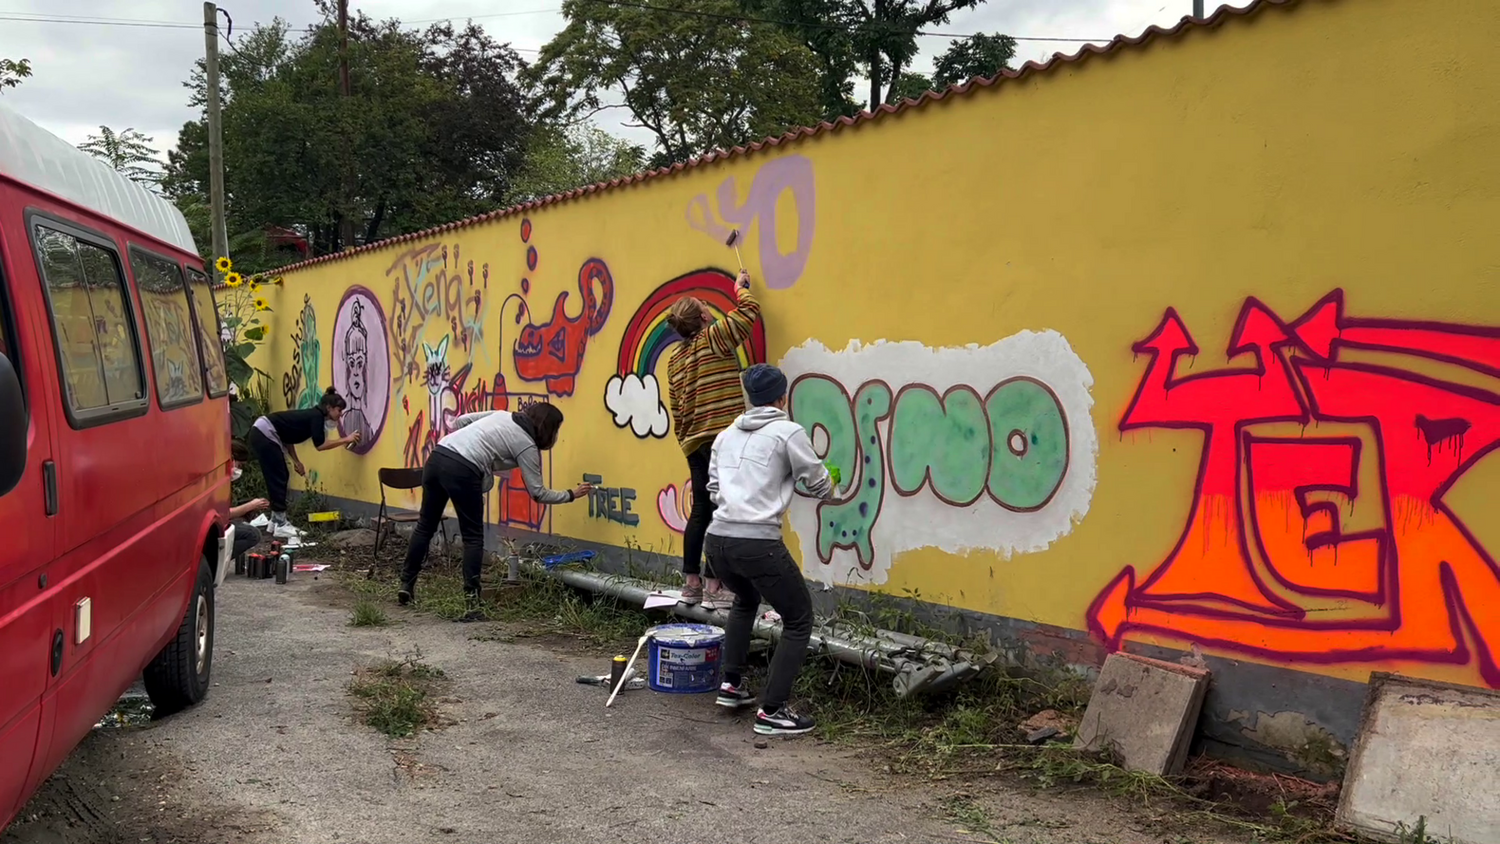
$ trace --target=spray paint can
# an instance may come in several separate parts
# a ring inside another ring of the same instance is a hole
[[[246,573],[247,563],[247,559],[246,555],[242,554],[234,557],[234,573],[238,576],[244,576]]]
[[[263,564],[263,555],[259,554],[249,554],[247,558],[247,565],[242,573],[251,579],[258,578],[260,569]]]
[[[278,558],[275,569],[275,580],[277,584],[283,585],[287,583],[290,574],[291,564],[291,557],[284,553]]]
[[[618,687],[625,673],[628,663],[627,657],[620,655],[616,655],[611,661],[610,684],[610,689],[612,690]]]

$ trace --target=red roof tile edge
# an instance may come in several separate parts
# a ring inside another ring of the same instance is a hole
[[[438,235],[631,185],[656,179],[708,164],[752,155],[760,151],[866,123],[921,107],[929,103],[968,95],[977,90],[1080,63],[1095,55],[1108,55],[1125,48],[1143,47],[1158,38],[1173,38],[1191,29],[1218,27],[1232,18],[1248,17],[1268,7],[1292,7],[1303,0],[1254,0],[1244,7],[1222,6],[1205,18],[1185,17],[1168,29],[1153,24],[1137,36],[1118,35],[1103,46],[1088,43],[1073,55],[1055,54],[1044,62],[1028,61],[1021,68],[988,78],[979,77],[940,91],[928,91],[915,99],[907,98],[896,104],[883,105],[873,112],[866,110],[856,115],[797,129],[744,146],[710,152],[685,162],[575,189],[567,192],[500,209],[420,231],[394,237],[285,266],[268,275],[286,273],[350,258],[398,244],[429,239]]]

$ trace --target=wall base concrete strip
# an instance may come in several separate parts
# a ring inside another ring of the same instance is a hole
[[[1341,776],[1344,746],[1353,740],[1359,722],[1364,683],[1209,654],[1204,658],[1213,675],[1198,726],[1200,743],[1196,751],[1257,769],[1327,781]],[[882,607],[909,611],[922,622],[969,635],[987,636],[1016,664],[1054,668],[1070,668],[1092,677],[1107,653],[1085,633],[890,595],[879,597]],[[597,551],[596,569],[618,574],[680,571],[680,557],[544,534],[492,524],[487,527],[489,548],[498,547],[502,536]],[[877,609],[868,591],[812,583],[814,602],[819,612],[828,613],[841,603],[869,610]],[[376,515],[377,504],[350,498],[327,496],[329,509],[337,509],[348,519],[367,519]],[[1130,648],[1167,662],[1182,656],[1184,652],[1131,642]],[[1293,716],[1304,728],[1286,735],[1265,729],[1268,719],[1280,723]],[[1309,744],[1309,735],[1322,740]]]
[[[1159,775],[1178,774],[1185,762],[1211,676],[1207,670],[1117,652],[1109,656],[1100,672],[1092,696],[1078,730],[1075,747],[1092,751],[1107,751],[1116,754],[1123,767]]]
[[[1494,787],[1500,766],[1500,692],[1378,673],[1371,676],[1361,729],[1355,741],[1345,777],[1337,818],[1338,823],[1381,841],[1400,841],[1399,824],[1411,828],[1424,816],[1429,837],[1461,844],[1492,844],[1500,840],[1500,792]]]

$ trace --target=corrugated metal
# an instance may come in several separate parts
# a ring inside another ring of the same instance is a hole
[[[193,254],[199,253],[185,219],[173,204],[116,172],[106,165],[55,136],[5,106],[0,105],[0,174],[64,199]]]

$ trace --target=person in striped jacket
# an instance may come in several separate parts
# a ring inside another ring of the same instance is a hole
[[[737,352],[761,317],[760,306],[750,291],[750,275],[742,268],[736,285],[737,309],[716,320],[701,301],[688,295],[674,303],[667,322],[683,338],[668,361],[669,392],[676,437],[686,456],[690,474],[693,502],[684,537],[683,570],[687,582],[683,594],[683,602],[724,610],[732,606],[733,596],[723,592],[709,562],[707,583],[703,575],[704,539],[715,509],[708,490],[708,466],[715,437],[745,411]]]

